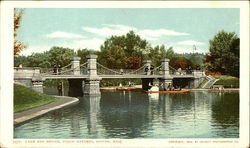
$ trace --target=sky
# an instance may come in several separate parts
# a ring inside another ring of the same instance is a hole
[[[193,52],[194,44],[196,47],[196,52],[205,53],[209,51],[209,42],[219,31],[223,30],[229,32],[234,32],[239,36],[240,11],[236,8],[153,8],[72,8],[25,8],[23,18],[16,39],[21,41],[28,45],[28,48],[21,52],[21,55],[28,55],[39,52],[44,52],[54,46],[66,47],[77,50],[87,48],[89,49],[100,50],[100,45],[112,35],[124,35],[132,30],[142,38],[147,40],[152,46],[163,45],[168,48],[173,46],[173,50],[178,53],[188,53]]]

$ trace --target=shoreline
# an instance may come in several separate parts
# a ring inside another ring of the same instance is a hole
[[[25,123],[31,120],[42,116],[50,112],[66,107],[78,103],[79,99],[74,97],[62,96],[53,96],[59,99],[58,100],[54,102],[37,107],[32,108],[27,110],[15,113],[14,114],[14,125],[15,127]]]
[[[193,89],[190,90],[194,91],[218,91],[222,92],[225,91],[223,92],[232,91],[240,91],[240,88],[225,88],[220,90],[218,89],[204,89],[197,88]],[[121,88],[118,86],[111,86],[107,87],[102,87],[99,89],[104,90],[116,90],[116,88]],[[131,88],[142,89],[142,85],[137,85],[134,87],[121,87],[124,88]],[[181,90],[186,90],[189,88],[184,88]]]

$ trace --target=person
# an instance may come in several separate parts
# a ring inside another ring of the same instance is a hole
[[[150,68],[150,72],[152,76],[154,73],[154,67],[153,64]]]
[[[167,88],[167,90],[171,91],[171,85],[170,82]]]
[[[58,66],[54,65],[53,72],[55,74],[57,74],[57,67]]]
[[[145,69],[145,73],[147,76],[147,74],[149,70],[148,65]]]
[[[130,88],[131,86],[131,82],[129,80],[128,84]]]
[[[19,68],[22,68],[23,67],[22,64],[19,64]]]
[[[62,86],[63,88],[62,83],[61,81],[58,85],[57,90],[58,88],[58,95],[61,96],[62,96],[62,88],[63,90]]]
[[[58,65],[58,73],[60,76],[61,72],[61,65]]]

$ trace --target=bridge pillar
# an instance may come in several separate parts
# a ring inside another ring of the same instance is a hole
[[[83,88],[83,94],[88,95],[100,95],[101,93],[100,94],[100,89],[99,84],[101,79],[97,74],[97,68],[96,64],[97,55],[87,55],[88,69],[88,78],[85,79],[85,84]]]
[[[80,59],[82,58],[78,57],[74,57],[70,60],[72,60],[71,63],[71,68],[73,71],[73,75],[80,75]]]
[[[151,85],[153,85],[153,78],[143,78],[141,79],[142,81],[142,88],[145,92],[146,91],[152,87]],[[151,60],[146,60],[142,63],[144,63],[145,70],[144,68],[145,75],[151,75],[151,71],[150,70],[152,61],[151,63]]]
[[[31,86],[32,89],[41,93],[43,93],[43,83],[44,79],[42,78],[40,74],[39,75],[35,75],[33,76],[31,82],[32,80],[32,88]]]
[[[194,70],[193,72],[194,78],[193,82],[192,85],[193,83],[193,88],[197,88],[205,79],[205,73],[201,71]]]
[[[145,69],[144,70],[146,75],[150,75],[151,73],[150,69],[151,67],[151,62],[152,64],[151,60],[146,60],[142,63],[144,63]]]
[[[40,69],[40,68],[35,67],[33,68],[15,68],[14,71],[14,82],[20,85],[31,88],[36,91],[43,93],[43,82],[46,80],[41,76]]]
[[[163,77],[161,78],[160,79],[160,90],[167,90],[167,88],[169,84],[172,85],[173,76],[172,78],[169,71],[169,59],[163,59],[161,60],[162,66]]]

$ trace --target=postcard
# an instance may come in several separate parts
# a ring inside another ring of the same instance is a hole
[[[4,1],[1,4],[1,65],[0,146],[5,148],[44,147],[161,147],[249,147],[249,12],[249,3],[244,1],[97,1]]]

